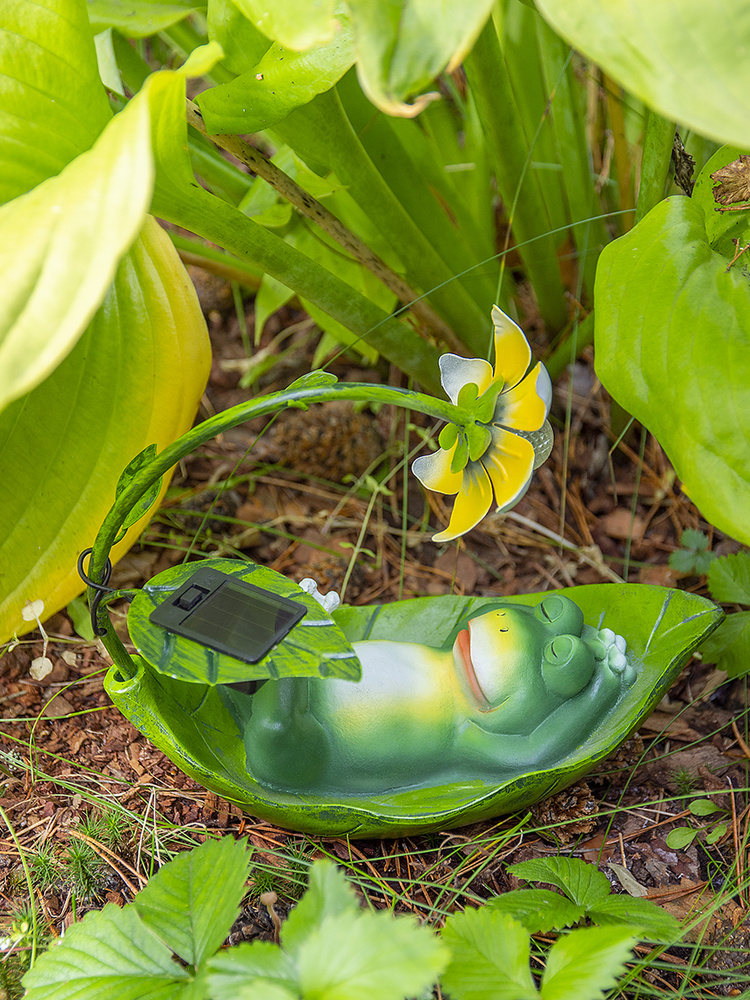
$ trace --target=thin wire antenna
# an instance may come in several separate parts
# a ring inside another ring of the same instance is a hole
[[[513,250],[517,250],[547,236],[569,231],[570,223],[548,231],[516,244],[511,248],[499,252],[461,271],[423,293],[416,301],[423,298],[465,276],[503,257]],[[361,341],[366,339],[374,332],[391,319],[396,318],[408,310],[409,306],[400,306],[364,333],[360,335],[334,355],[329,360],[321,370],[324,370],[347,351]],[[582,225],[604,219],[609,219],[628,214],[628,212],[619,210],[597,214],[581,220],[577,225]]]

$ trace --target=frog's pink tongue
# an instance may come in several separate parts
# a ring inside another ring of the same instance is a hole
[[[481,704],[486,704],[487,700],[478,682],[471,657],[470,644],[470,634],[468,628],[458,632],[457,641],[464,663],[468,682],[474,695]]]

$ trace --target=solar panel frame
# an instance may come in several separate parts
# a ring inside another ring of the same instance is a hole
[[[209,568],[197,570],[178,590],[171,594],[149,616],[150,622],[170,632],[247,663],[257,663],[273,649],[307,613],[305,606],[240,579]]]

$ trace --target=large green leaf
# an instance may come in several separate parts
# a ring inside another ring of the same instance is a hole
[[[0,541],[0,642],[30,628],[20,612],[27,601],[42,599],[46,617],[63,607],[84,588],[74,566],[80,551],[91,543],[112,498],[121,469],[149,443],[164,447],[190,426],[204,385],[209,358],[205,324],[193,289],[166,234],[145,214],[152,174],[149,136],[151,92],[139,97],[113,121],[98,71],[85,0],[51,0],[43,5],[21,2],[2,5],[0,16],[0,162],[12,164],[0,174],[6,196],[18,199],[0,212],[18,223],[2,242],[14,255],[5,271],[26,281],[25,289],[7,279],[0,299],[7,332],[17,315],[16,332],[32,326],[22,343],[18,335],[2,346],[24,355],[37,378],[51,366],[50,352],[68,337],[82,336],[47,379],[12,401],[0,415],[0,501],[4,531]],[[127,550],[143,524],[141,520],[112,554],[114,560]],[[159,74],[163,88],[185,85],[173,73]],[[15,161],[39,165],[33,172],[14,170]],[[5,380],[15,376],[10,360],[0,370]],[[30,183],[40,185],[26,197],[18,197]],[[97,299],[102,304],[86,328]]]
[[[234,0],[237,6],[256,27],[275,42],[258,63],[236,81],[201,94],[201,104],[211,131],[252,132],[281,121],[291,110],[330,88],[352,63],[356,54],[359,79],[370,100],[388,114],[413,117],[438,95],[434,93],[419,95],[446,67],[456,67],[470,48],[490,13],[493,0],[454,0],[436,5],[432,0],[397,0],[387,3],[364,0],[317,0],[281,0],[270,7],[259,0]],[[212,17],[214,36],[221,40],[225,14]],[[232,54],[232,65],[237,68],[243,61]],[[410,104],[408,99],[419,94]]]
[[[132,906],[121,908],[109,903],[103,910],[91,912],[81,921],[72,925],[60,942],[39,957],[33,969],[24,976],[25,997],[31,1000],[114,1000],[178,1000],[191,980],[190,974],[173,960],[171,952],[146,929]]]
[[[207,12],[207,28],[209,38],[219,43],[225,53],[222,67],[235,74],[239,75],[252,70],[272,44],[270,39],[257,29],[253,22],[243,15],[233,0],[209,0]]]
[[[750,0],[717,0],[709,5],[703,0],[626,0],[604,3],[599,0],[536,0],[536,6],[556,31],[639,98],[671,120],[679,121],[703,134],[723,142],[746,143],[750,127],[750,62],[746,56],[750,41]]]
[[[48,177],[55,175],[78,154],[90,148],[112,116],[100,81],[85,3],[68,0],[48,0],[44,4],[30,3],[26,0],[5,0],[0,6],[0,203],[4,203],[29,190]]]
[[[578,929],[556,942],[549,953],[541,985],[541,1000],[569,1000],[573,997],[577,1000],[600,1000],[606,990],[615,985],[627,962],[637,939],[629,930],[614,927]]]
[[[638,928],[648,937],[661,940],[673,940],[679,935],[679,926],[675,918],[650,901],[634,898],[628,895],[612,895],[610,884],[605,875],[592,865],[575,858],[558,857],[552,858],[531,859],[510,866],[510,871],[521,878],[555,885],[573,900],[579,910],[576,920],[586,916],[595,923],[604,925],[623,924]],[[541,893],[546,890],[520,890],[496,897],[487,904],[506,913],[507,897],[520,897],[517,906],[523,906],[522,898],[533,892]],[[558,901],[568,902],[564,898],[550,893]],[[537,929],[524,921],[532,934]]]
[[[167,235],[151,218],[121,263],[104,303],[72,351],[45,381],[0,413],[0,507],[4,527],[0,543],[0,642],[30,627],[20,613],[27,600],[43,599],[47,616],[62,608],[84,588],[74,566],[81,550],[90,545],[114,497],[118,476],[135,454],[151,443],[163,448],[191,426],[210,363],[207,334],[195,293]],[[126,551],[142,528],[142,521],[112,553],[115,560]]]
[[[244,841],[235,841],[231,836],[212,840],[178,856],[158,871],[134,900],[133,905],[144,924],[187,964],[198,967],[220,947],[226,938],[238,913],[248,869],[249,855]]]
[[[587,913],[592,922],[603,926],[626,925],[638,932],[640,936],[653,940],[673,942],[680,936],[680,925],[673,916],[649,900],[633,897],[626,893],[619,895],[611,895],[594,905]]]
[[[295,950],[301,995],[305,997],[327,1000],[401,1000],[405,996],[422,995],[446,965],[447,950],[429,928],[408,917],[395,918],[388,910],[359,912],[354,920],[349,912],[326,917]]]
[[[722,556],[712,561],[708,571],[710,593],[715,600],[727,603],[738,603],[750,606],[750,556],[746,553],[738,553],[732,555]]]
[[[342,2],[337,7],[338,28],[329,42],[302,52],[296,52],[275,41],[252,68],[229,83],[206,90],[197,98],[209,130],[213,133],[252,133],[268,128],[281,121],[294,109],[308,103],[318,94],[330,89],[350,67],[354,61],[353,38],[349,17]]]
[[[88,13],[92,29],[97,33],[113,26],[130,38],[150,36],[175,24],[201,6],[200,2],[192,3],[192,0],[171,0],[171,2],[153,2],[153,0],[88,0]]]
[[[410,918],[394,918],[389,911],[363,912],[342,872],[329,861],[319,861],[311,868],[309,888],[281,930],[281,949],[265,942],[242,945],[216,956],[209,962],[211,995],[217,1000],[298,997],[325,1000],[401,1000],[404,995],[421,995],[446,964],[447,950],[428,927],[420,926]]]
[[[407,100],[428,85],[448,66],[457,66],[471,47],[490,13],[494,0],[450,0],[437,4],[432,0],[395,0],[385,3],[368,0],[348,0],[352,15],[355,33],[358,75],[363,89],[373,103],[388,114],[406,116],[416,115],[436,94],[420,95],[410,105]]]
[[[596,371],[613,397],[654,433],[666,451],[691,498],[710,522],[741,541],[750,542],[750,350],[747,332],[750,328],[750,288],[743,258],[729,268],[729,258],[711,246],[704,209],[695,199],[672,197],[658,204],[630,233],[606,247],[599,261],[596,283]],[[716,235],[716,246],[721,247],[721,234]]]
[[[750,672],[750,612],[742,611],[728,616],[721,626],[699,649],[704,660],[709,663],[715,663],[720,670],[725,670],[730,678],[740,677]]]
[[[509,916],[523,925],[528,933],[532,934],[566,927],[578,922],[585,914],[584,907],[575,904],[561,894],[543,889],[526,888],[521,890],[512,890],[491,898],[487,902],[487,907],[493,911]]]
[[[0,303],[0,409],[42,380],[71,348],[105,294],[117,261],[136,236],[148,205],[152,173],[146,108],[141,102],[121,119],[105,127],[111,116],[98,73],[95,51],[83,1],[55,0],[41,6],[17,0],[2,5],[0,12],[0,201],[9,203],[0,211],[0,269],[5,277]]]
[[[296,969],[289,955],[270,941],[256,941],[251,944],[243,943],[215,955],[208,963],[208,980],[213,1000],[266,1000],[299,1000],[296,977]]]
[[[305,50],[331,41],[337,29],[337,22],[334,16],[334,0],[276,0],[272,5],[265,0],[234,0],[238,8],[269,38],[290,49]]]
[[[281,938],[286,950],[291,953],[295,953],[309,934],[327,918],[348,913],[353,920],[360,908],[353,887],[346,881],[343,871],[332,862],[327,860],[322,860],[315,863],[310,870],[308,888],[300,902],[296,905],[285,922],[281,934]]]
[[[137,98],[109,123],[90,151],[81,154],[58,174],[0,208],[0,271],[4,277],[0,299],[0,409],[41,382],[70,351],[104,298],[119,260],[141,230],[151,199],[153,176],[148,103]]]
[[[513,874],[526,880],[542,882],[555,885],[568,895],[574,903],[587,909],[591,908],[609,896],[611,889],[610,884],[605,875],[597,870],[595,866],[575,858],[558,857],[554,858],[531,859],[510,866]]]
[[[529,934],[521,924],[507,915],[485,908],[465,910],[448,918],[441,939],[451,948],[451,961],[441,980],[442,984],[456,1000],[535,1000],[539,996],[529,969],[530,947]]]

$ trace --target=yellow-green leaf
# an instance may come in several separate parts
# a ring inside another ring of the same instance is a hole
[[[212,40],[206,44],[198,47],[191,52],[183,66],[178,69],[177,73],[188,78],[205,75],[211,71],[215,65],[223,56],[223,49],[217,41]]]
[[[208,373],[210,356],[206,328],[193,287],[165,231],[150,217],[132,247],[121,261],[112,287],[95,317],[72,351],[47,379],[0,414],[0,506],[4,531],[0,537],[0,643],[35,626],[23,620],[21,612],[27,600],[42,599],[45,618],[63,607],[84,588],[75,568],[78,554],[91,544],[113,500],[119,475],[138,452],[153,442],[160,450],[190,428]],[[141,519],[111,553],[114,562],[132,545],[146,520]]]
[[[438,5],[432,0],[392,0],[388,4],[369,0],[348,0],[354,26],[358,75],[363,89],[372,102],[388,114],[407,117],[414,117],[432,100],[437,97],[437,93],[419,94],[443,69],[457,66],[472,46],[492,9],[493,0],[445,0]],[[419,95],[410,103],[406,100],[415,94]]]
[[[600,65],[606,72],[636,96],[666,117],[719,141],[746,144],[750,127],[750,60],[746,57],[750,38],[750,1],[746,0],[632,0],[604,3],[600,0],[536,0],[540,13],[564,39]]]
[[[0,273],[4,274],[0,302],[0,409],[40,383],[70,351],[104,298],[120,259],[142,227],[151,198],[153,174],[148,103],[136,99],[108,124],[92,148],[79,156],[58,174],[0,208]]]
[[[229,83],[203,91],[198,100],[210,132],[247,133],[267,128],[284,119],[294,109],[308,103],[318,94],[330,90],[355,61],[350,18],[342,12],[337,23],[337,30],[330,41],[303,52],[297,52],[275,41],[252,68]]]
[[[138,38],[153,35],[175,24],[193,12],[199,4],[193,4],[188,0],[174,0],[160,3],[153,0],[88,0],[88,13],[92,28],[96,33],[111,27],[117,28],[129,38]]]
[[[80,153],[90,148],[111,117],[106,95],[98,75],[96,57],[84,0],[46,0],[43,4],[20,0],[4,0],[0,5],[0,203],[7,202],[54,175]]]
[[[337,23],[334,17],[334,0],[277,0],[271,5],[264,0],[234,0],[238,8],[269,38],[288,48],[302,51],[330,41],[333,37],[337,28]]]

